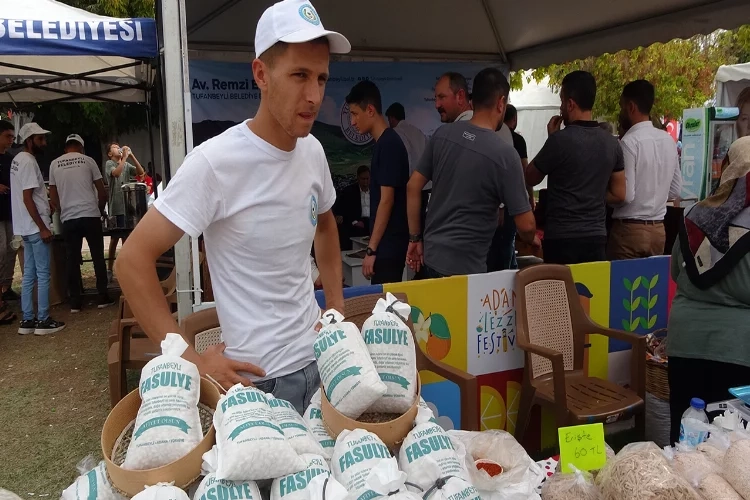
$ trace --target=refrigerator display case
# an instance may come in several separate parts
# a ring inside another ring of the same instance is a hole
[[[681,197],[685,206],[704,199],[718,186],[721,175],[721,168],[730,146],[736,138],[735,122],[739,114],[739,108],[729,108],[712,107],[687,109],[683,113],[681,166],[683,181]]]

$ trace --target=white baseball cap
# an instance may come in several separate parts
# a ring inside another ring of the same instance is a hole
[[[52,133],[49,131],[41,128],[36,122],[31,122],[24,125],[19,131],[17,135],[18,137],[19,143],[23,143],[30,137],[34,135],[46,135]]]
[[[66,144],[71,141],[75,141],[81,144],[81,146],[84,146],[84,141],[79,134],[70,134],[66,139]]]
[[[258,22],[255,37],[255,52],[257,58],[279,41],[287,43],[303,43],[324,37],[328,38],[331,53],[338,54],[345,54],[350,52],[351,44],[344,36],[336,32],[325,30],[316,10],[311,3],[305,0],[281,0],[265,10]]]

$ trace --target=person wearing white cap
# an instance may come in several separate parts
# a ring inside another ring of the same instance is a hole
[[[251,384],[291,402],[301,413],[320,384],[313,348],[320,311],[314,295],[309,254],[313,242],[328,307],[343,311],[342,270],[336,221],[331,211],[336,195],[323,147],[310,133],[324,97],[331,53],[348,53],[351,44],[340,34],[325,30],[318,14],[309,1],[283,0],[266,9],[258,22],[255,38],[256,59],[252,63],[253,76],[262,96],[256,116],[201,144],[190,153],[166,189],[129,237],[115,264],[116,275],[137,320],[152,340],[160,342],[168,332],[180,331],[161,292],[156,271],[156,260],[186,233],[194,238],[204,233],[207,255],[224,343],[199,355],[191,348],[182,356],[197,364],[201,374],[210,376],[227,389],[235,383]]]
[[[22,237],[24,248],[24,262],[21,303],[23,315],[18,333],[23,335],[28,334],[44,335],[58,332],[65,328],[65,324],[49,317],[49,300],[51,245],[53,236],[50,230],[51,214],[46,187],[35,155],[41,155],[46,145],[46,137],[50,132],[41,128],[38,124],[32,122],[22,126],[18,133],[18,142],[24,145],[24,150],[16,155],[11,166],[11,187],[13,226],[15,235]],[[36,281],[37,287],[38,314],[34,317],[33,290]]]
[[[108,282],[106,265],[104,257],[104,244],[101,219],[108,198],[99,167],[92,158],[84,154],[84,140],[77,134],[71,134],[66,138],[65,153],[51,163],[49,176],[50,196],[55,210],[60,212],[60,217],[63,224],[63,234],[66,246],[66,260],[69,295],[72,314],[80,312],[82,305],[81,275],[80,266],[82,244],[84,237],[88,244],[93,262],[98,294],[98,308],[104,308],[114,304],[108,294],[107,287]],[[92,188],[92,184],[96,189],[96,196]]]

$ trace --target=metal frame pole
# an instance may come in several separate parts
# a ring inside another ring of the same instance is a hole
[[[170,179],[181,165],[188,151],[192,146],[192,133],[189,137],[186,125],[192,123],[189,104],[186,108],[186,93],[189,100],[188,69],[188,54],[187,50],[184,0],[159,0],[161,17],[161,40],[162,74],[161,83],[164,88],[165,101],[164,106],[166,112],[162,120],[166,128],[166,145],[169,160],[166,167],[170,170]],[[186,234],[175,246],[175,260],[177,284],[177,296],[178,316],[180,320],[192,312],[192,280],[190,239]]]

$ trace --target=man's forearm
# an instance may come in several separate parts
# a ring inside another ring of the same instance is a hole
[[[525,243],[529,244],[533,244],[534,240],[536,236],[536,230],[529,230],[525,231],[517,231],[517,233],[520,239]]]
[[[612,192],[608,190],[606,194],[606,203],[611,206],[615,207],[621,204],[621,203],[620,199],[615,196]]]
[[[315,252],[317,264],[322,282],[327,308],[334,308],[343,314],[344,312],[344,304],[342,284],[343,280],[342,271],[342,265],[338,235],[338,232],[335,225],[323,232],[317,235],[315,239]]]
[[[407,211],[409,232],[414,235],[421,234],[423,228],[421,226],[421,211],[422,191],[421,189],[417,190],[412,186],[407,186]]]
[[[369,246],[374,250],[376,250],[385,232],[388,222],[390,218],[393,206],[393,201],[384,202],[382,199],[377,209],[375,221],[370,239]]]
[[[116,168],[110,174],[114,177],[120,177],[125,167],[126,163],[126,158],[124,157],[119,160],[119,161]]]
[[[139,176],[144,175],[145,171],[139,161],[131,151],[131,156],[134,162],[135,162],[136,170],[136,174]]]
[[[122,291],[140,327],[157,346],[165,339],[167,333],[182,333],[170,310],[159,281],[155,262],[148,262],[143,259],[135,258],[123,248],[115,263],[115,272]],[[199,362],[199,356],[191,346],[182,357],[196,364]]]

